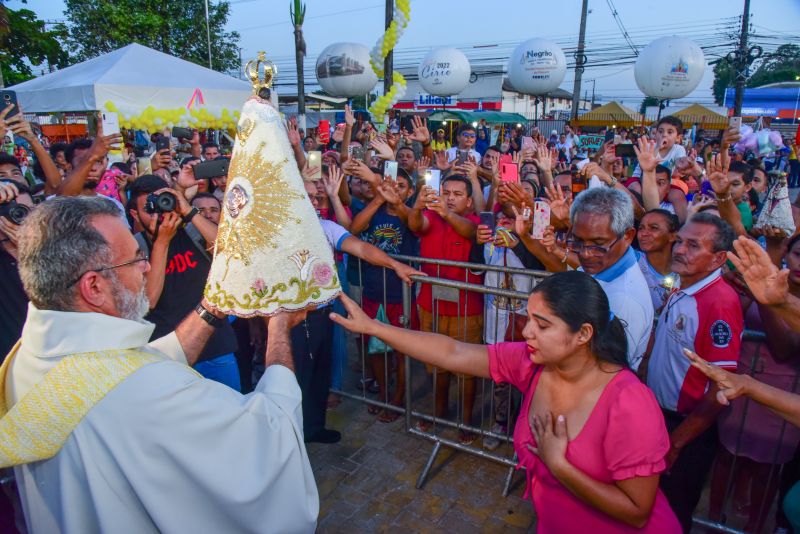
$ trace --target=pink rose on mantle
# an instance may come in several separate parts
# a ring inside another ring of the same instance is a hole
[[[312,276],[314,281],[318,286],[325,287],[330,283],[333,277],[333,270],[328,264],[324,263],[316,263],[312,270]]]
[[[253,289],[257,292],[263,292],[266,287],[265,281],[261,278],[259,278],[254,281],[252,288]]]

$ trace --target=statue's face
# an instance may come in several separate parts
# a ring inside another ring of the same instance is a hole
[[[240,185],[236,185],[228,191],[227,196],[225,200],[226,206],[232,218],[236,219],[248,202],[248,197],[246,192]]]

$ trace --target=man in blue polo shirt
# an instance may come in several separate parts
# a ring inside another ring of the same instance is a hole
[[[628,343],[628,361],[631,368],[636,371],[646,351],[653,323],[654,311],[646,281],[637,263],[637,257],[631,245],[635,235],[633,206],[629,196],[615,189],[602,187],[587,190],[576,196],[570,210],[571,232],[567,241],[568,248],[579,256],[580,270],[585,271],[598,281],[605,291],[609,301],[611,311],[623,322]]]

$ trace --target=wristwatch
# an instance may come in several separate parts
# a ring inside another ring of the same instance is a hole
[[[196,207],[192,207],[192,208],[186,215],[182,217],[182,220],[184,224],[188,224],[199,212],[199,211]]]
[[[609,184],[610,189],[611,188],[615,188],[618,182],[618,180],[617,178],[612,176],[612,178]]]
[[[217,317],[210,311],[203,306],[201,302],[196,306],[195,310],[200,317],[202,319],[208,324],[214,328],[218,328],[224,325],[227,319]]]

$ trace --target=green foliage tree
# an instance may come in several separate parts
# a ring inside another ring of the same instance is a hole
[[[13,85],[27,80],[37,75],[39,70],[46,71],[52,68],[66,67],[70,61],[69,54],[61,46],[65,36],[63,28],[48,29],[43,21],[38,18],[34,12],[27,9],[14,10],[0,3],[0,66],[2,70],[2,80],[5,85]]]
[[[640,106],[639,112],[644,115],[647,107],[654,106],[658,106],[659,102],[657,98],[650,96],[646,96],[643,100]]]
[[[751,66],[752,74],[746,83],[746,87],[760,87],[768,84],[786,81],[794,81],[796,76],[800,73],[800,46],[793,44],[785,44],[778,47],[774,52],[765,54]],[[714,67],[714,80],[712,86],[715,101],[718,105],[722,105],[726,89],[735,85],[735,69],[727,58],[721,58]]]
[[[79,60],[89,59],[135,42],[207,67],[209,64],[204,0],[65,0],[68,37],[68,44]],[[237,71],[240,67],[238,48],[239,36],[238,32],[226,32],[225,27],[230,11],[230,6],[228,1],[209,2],[209,21],[212,55],[212,69],[219,71]]]
[[[800,46],[793,44],[785,44],[778,47],[774,53],[766,54],[762,58],[758,67],[748,81],[747,87],[758,87],[769,84],[785,81],[794,81],[796,76],[800,73]]]
[[[733,87],[735,82],[735,70],[731,64],[726,58],[722,58],[714,65],[714,79],[712,85],[712,90],[716,104],[721,106],[723,104],[725,96],[725,92],[728,87]]]

